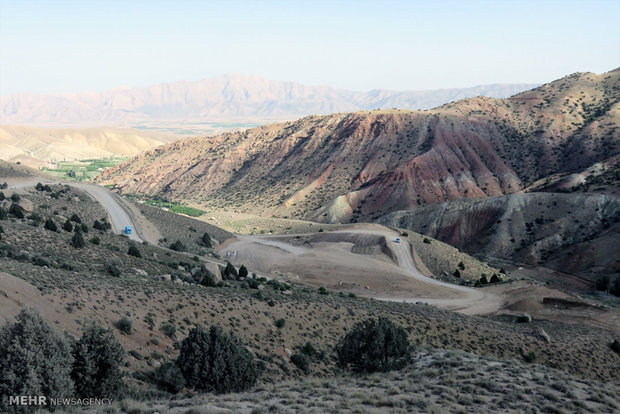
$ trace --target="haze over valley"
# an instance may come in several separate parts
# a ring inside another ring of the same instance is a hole
[[[150,2],[148,7],[131,3],[25,3],[0,0],[0,62],[0,98],[0,315],[0,412],[171,413],[504,413],[616,412],[620,411],[620,101],[619,6],[611,2],[454,2],[312,2]],[[162,83],[162,79],[203,79]]]

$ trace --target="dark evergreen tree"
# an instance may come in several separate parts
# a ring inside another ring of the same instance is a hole
[[[200,241],[203,246],[208,248],[212,248],[212,245],[211,238],[209,234],[205,232],[202,237]]]
[[[58,228],[56,224],[52,218],[48,218],[45,223],[44,226],[45,229],[48,230],[55,232],[59,229]]]
[[[111,398],[117,396],[123,385],[122,379],[123,375],[121,370],[124,356],[124,350],[112,331],[107,330],[96,324],[91,324],[85,330],[73,349],[74,362],[71,374],[74,381],[77,395],[83,398]]]
[[[404,367],[411,359],[411,347],[407,333],[402,327],[396,325],[388,319],[383,317],[376,320],[371,318],[356,324],[350,332],[341,339],[336,347],[336,351],[339,366],[344,368],[351,367],[354,371],[363,372],[388,371]]]
[[[128,255],[135,256],[133,257],[141,258],[142,256],[140,251],[134,243],[130,244],[128,251]]]
[[[71,240],[71,245],[75,248],[83,248],[86,244],[82,233],[78,226],[77,228],[76,226],[76,230]]]
[[[69,219],[67,219],[63,225],[63,230],[69,232],[73,231],[73,225]]]
[[[247,268],[243,265],[239,268],[238,276],[239,274],[239,278],[247,278],[248,276],[248,272]]]
[[[182,342],[177,363],[181,370],[188,386],[198,390],[220,393],[242,391],[254,385],[258,378],[259,371],[252,355],[234,335],[223,332],[219,326],[212,326],[208,332],[200,327],[192,329],[189,334]]]
[[[7,323],[0,330],[0,412],[9,412],[8,397],[12,395],[41,395],[49,397],[73,397],[74,384],[70,376],[73,360],[70,340],[64,335],[57,332],[42,318],[38,312],[28,309],[23,309],[17,317],[15,323]]]

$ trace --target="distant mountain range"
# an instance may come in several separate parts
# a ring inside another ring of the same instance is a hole
[[[48,95],[25,93],[14,94],[0,97],[0,124],[50,125],[72,125],[99,123],[136,123],[166,120],[170,121],[254,119],[271,120],[292,119],[307,115],[387,108],[418,109],[429,109],[455,100],[478,96],[505,98],[537,86],[533,84],[495,84],[463,88],[417,91],[372,90],[368,92],[357,92],[325,86],[308,86],[293,82],[275,81],[258,76],[230,74],[194,82],[186,81],[159,84],[143,88],[119,89],[99,93],[93,92]]]

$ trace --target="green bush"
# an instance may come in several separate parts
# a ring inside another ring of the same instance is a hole
[[[132,322],[128,318],[124,317],[118,321],[117,326],[120,332],[124,334],[129,335],[132,333]]]
[[[493,274],[490,280],[490,283],[497,283],[501,282],[501,278],[500,280],[497,274]]]
[[[181,370],[177,364],[169,361],[164,363],[157,368],[154,373],[154,379],[158,386],[168,392],[176,394],[185,387],[185,380],[181,371]]]
[[[424,238],[423,241],[423,243],[427,244],[431,244],[431,240],[427,238]]]
[[[239,278],[247,278],[248,276],[248,271],[247,269],[243,264],[239,269],[238,275],[239,273]]]
[[[284,318],[280,318],[275,321],[275,326],[279,329],[283,328],[285,326],[286,320]]]
[[[176,333],[176,327],[174,324],[170,323],[164,323],[160,328],[160,329],[164,334],[170,338],[174,338],[174,337]]]
[[[82,223],[82,221],[78,215],[74,213],[71,217],[70,220],[71,221],[80,224]]]
[[[306,355],[302,353],[296,353],[291,356],[290,359],[296,367],[305,373],[308,373],[310,370],[310,360],[307,355]]]
[[[205,247],[208,248],[212,248],[212,243],[211,238],[208,233],[205,232],[200,240],[200,244]]]
[[[620,354],[620,341],[617,339],[615,339],[610,346],[610,347],[615,353]]]
[[[99,236],[95,236],[90,239],[90,242],[95,245],[99,245],[101,242],[101,240]]]
[[[383,317],[376,320],[371,318],[355,325],[352,330],[341,339],[336,347],[336,351],[339,366],[344,368],[351,367],[354,371],[361,372],[389,371],[395,369],[400,369],[410,362],[411,346],[406,332],[401,326],[397,326],[388,319]]]
[[[8,412],[10,408],[8,404],[8,395],[42,395],[50,397],[73,397],[74,384],[70,376],[73,360],[70,341],[67,336],[57,332],[42,318],[38,312],[28,309],[24,309],[19,313],[14,323],[8,323],[0,328],[0,412]]]
[[[9,209],[9,213],[19,219],[23,219],[25,217],[24,210],[17,204],[16,203],[12,203]]]
[[[123,375],[121,368],[125,354],[124,350],[112,331],[107,330],[96,324],[91,324],[84,331],[81,337],[75,345],[73,353],[74,359],[73,369],[71,375],[75,383],[76,394],[82,398],[111,398],[117,396],[123,385],[122,379]]]
[[[207,333],[202,327],[193,328],[187,337],[182,341],[177,364],[181,370],[188,386],[197,390],[208,391],[219,393],[243,391],[254,385],[258,378],[259,371],[252,355],[238,339],[231,333],[225,333],[219,326],[212,326]]]
[[[71,241],[71,245],[75,248],[81,248],[85,247],[85,241],[82,233],[81,230],[80,231],[76,231],[73,235]]]
[[[52,218],[48,218],[45,223],[44,226],[45,229],[48,230],[55,232],[59,229],[58,228],[56,224]]]
[[[73,230],[73,225],[69,219],[67,219],[63,225],[62,229],[68,232],[74,231]]]
[[[328,295],[329,293],[327,289],[325,287],[321,286],[318,290],[319,294],[324,295]]]
[[[140,251],[134,243],[130,244],[128,251],[128,255],[133,256],[139,258],[143,257],[142,256]]]
[[[222,274],[222,278],[225,279],[235,280],[239,278],[239,274],[235,267],[229,262],[227,262],[227,264],[223,271],[221,272]]]
[[[175,251],[184,252],[186,251],[186,246],[179,240],[177,240],[169,246],[170,249]]]
[[[18,193],[14,193],[10,196],[10,200],[14,202],[18,202],[21,198]]]

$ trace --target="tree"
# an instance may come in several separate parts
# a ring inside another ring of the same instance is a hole
[[[239,278],[244,278],[244,279],[248,277],[248,272],[247,268],[243,265],[242,264],[240,268],[239,269],[239,273],[238,271]]]
[[[83,248],[86,244],[82,233],[78,226],[77,228],[76,226],[76,230],[71,240],[71,245],[75,248]]]
[[[134,243],[130,244],[128,251],[128,255],[135,256],[133,257],[141,258],[142,256],[140,251]]]
[[[488,284],[488,282],[486,274],[482,274],[481,278],[479,279],[479,283],[480,285],[484,284]]]
[[[356,372],[371,372],[380,371],[384,372],[404,367],[410,360],[411,346],[406,332],[401,326],[397,326],[387,318],[382,317],[377,320],[371,318],[356,324],[350,332],[341,339],[336,347],[336,351],[338,359],[338,365],[344,368],[350,367]]]
[[[71,352],[71,344],[69,338],[53,329],[40,315],[36,310],[24,309],[17,315],[15,323],[7,323],[0,330],[0,407],[0,412],[8,411],[8,395],[42,395],[50,397],[72,397],[74,385],[70,375],[73,359]]]
[[[226,333],[218,326],[211,326],[208,332],[200,327],[192,329],[189,334],[182,342],[177,363],[186,381],[187,385],[197,390],[212,391],[217,393],[234,392],[242,391],[254,385],[258,378],[259,371],[252,355],[232,333]]]
[[[205,232],[202,237],[200,241],[203,246],[208,248],[212,248],[212,245],[211,238],[209,234]]]
[[[14,193],[10,196],[10,200],[14,202],[18,202],[21,198],[18,193]]]
[[[14,203],[12,203],[9,209],[9,213],[13,215],[17,218],[22,220],[25,216],[24,211],[18,204]]]
[[[496,275],[498,274],[493,274],[490,280],[490,283],[498,283],[502,280]]]
[[[222,277],[225,279],[238,279],[239,275],[239,274],[234,266],[229,262],[227,262],[227,264],[222,273]]]
[[[462,277],[461,276],[459,269],[456,269],[453,274],[454,277],[458,278]]]
[[[62,229],[68,232],[74,231],[73,230],[73,225],[70,220],[71,219],[67,219],[63,225]]]
[[[70,221],[80,224],[82,223],[82,221],[79,216],[75,213],[71,216]]]
[[[71,374],[74,381],[77,395],[83,398],[110,398],[116,396],[121,389],[123,384],[122,379],[123,375],[121,368],[124,357],[124,350],[111,330],[107,330],[96,324],[90,324],[84,331],[79,341],[75,344],[73,353],[74,362]]]
[[[58,228],[56,224],[52,218],[48,218],[45,223],[44,226],[45,229],[48,230],[55,232],[59,229]]]
[[[182,252],[186,251],[186,248],[184,244],[179,240],[177,240],[168,247],[172,250]]]

